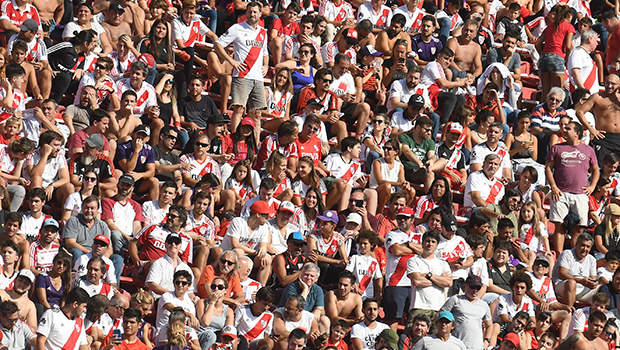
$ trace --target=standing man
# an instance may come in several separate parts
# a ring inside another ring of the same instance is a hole
[[[567,67],[570,74],[570,91],[572,92],[577,88],[585,88],[592,94],[599,93],[600,89],[598,78],[598,69],[596,64],[589,54],[594,51],[598,45],[598,35],[595,31],[588,29],[581,34],[581,44],[572,50],[568,58]]]
[[[369,298],[363,301],[363,311],[364,317],[363,321],[352,326],[351,333],[351,341],[353,346],[353,350],[374,350],[376,338],[380,335],[383,330],[391,328],[387,325],[377,321],[379,309],[378,301],[372,298]]]
[[[233,77],[231,90],[233,111],[231,119],[232,125],[232,132],[236,131],[247,104],[250,110],[255,109],[261,110],[267,108],[264,85],[264,77],[268,71],[269,59],[266,29],[258,25],[262,10],[262,6],[259,2],[253,1],[247,4],[246,11],[247,21],[235,24],[228,29],[215,43],[215,50],[218,55],[225,58],[233,67]],[[230,43],[234,43],[235,53],[234,58],[227,54],[225,49]]]
[[[588,197],[594,190],[600,175],[597,159],[593,149],[580,141],[583,133],[583,126],[576,122],[570,122],[566,128],[567,139],[565,143],[556,144],[550,149],[546,159],[546,176],[551,188],[551,206],[549,219],[556,225],[554,241],[556,252],[561,253],[564,248],[564,236],[566,232],[563,223],[565,217],[571,212],[579,217],[579,222],[576,231],[573,229],[571,246],[575,246],[577,238],[587,224],[588,208]],[[588,184],[588,172],[592,173],[589,187]]]

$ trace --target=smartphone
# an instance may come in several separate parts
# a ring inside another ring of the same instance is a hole
[[[531,146],[533,143],[533,141],[525,141],[525,145],[527,146]]]
[[[405,58],[399,58],[398,61],[398,63],[403,64],[405,63]]]
[[[363,205],[364,201],[362,200],[354,200],[354,203],[355,207],[361,208]]]
[[[122,342],[122,335],[120,329],[114,329],[113,332],[114,337],[121,339],[120,342]]]

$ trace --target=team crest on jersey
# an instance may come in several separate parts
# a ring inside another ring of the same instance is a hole
[[[194,26],[193,28],[192,26],[192,31],[197,32],[198,32],[198,27]]]
[[[265,320],[261,320],[260,323],[261,321],[261,326],[264,327],[266,327],[267,323]]]
[[[318,151],[318,147],[319,146],[315,145],[314,146],[315,151]]]
[[[435,55],[436,49],[436,47],[431,47],[430,50],[432,55]]]
[[[146,156],[140,156],[140,161],[141,163],[145,163],[146,159]]]
[[[480,45],[482,45],[484,41],[484,37],[482,36],[478,36],[478,40]]]

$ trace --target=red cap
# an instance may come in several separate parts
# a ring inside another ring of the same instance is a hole
[[[255,127],[255,123],[253,119],[249,117],[244,117],[241,122],[240,124],[243,125],[247,125],[252,127],[253,128]]]
[[[405,208],[401,208],[397,214],[398,215],[404,216],[408,216],[412,217],[414,214],[413,208],[409,207],[403,207]]]
[[[251,213],[266,214],[271,214],[275,211],[271,207],[266,201],[258,200],[252,204],[250,209]]]
[[[111,243],[110,238],[107,237],[107,236],[100,234],[101,235],[97,235],[94,239],[94,241],[100,241],[105,243],[109,246]]]
[[[358,38],[358,34],[357,30],[353,28],[348,28],[350,29],[345,30],[343,34],[343,35],[345,38],[349,38],[359,40]]]
[[[148,66],[152,68],[154,68],[156,64],[156,62],[154,58],[151,54],[147,53],[143,53],[138,57],[138,61],[145,63]]]
[[[506,334],[503,339],[505,341],[510,341],[515,347],[519,347],[520,341],[520,337],[515,333],[511,333],[513,332]]]

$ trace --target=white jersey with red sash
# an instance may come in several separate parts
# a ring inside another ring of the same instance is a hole
[[[47,248],[42,247],[39,240],[31,243],[29,251],[30,255],[30,266],[40,271],[47,272],[51,270],[53,265],[53,260],[55,256],[59,250],[59,244],[53,241],[51,242],[49,247]]]
[[[275,115],[280,118],[283,117],[293,97],[292,92],[277,91],[273,92],[272,88],[266,88],[267,108],[267,112]]]
[[[521,301],[519,305],[516,305],[512,298],[512,294],[507,294],[503,295],[500,295],[495,312],[493,318],[493,323],[499,323],[501,319],[500,320],[500,315],[507,315],[509,319],[512,319],[518,312],[523,311],[527,313],[531,317],[535,317],[534,306],[531,298],[526,295],[523,296]]]
[[[216,174],[218,178],[221,178],[221,174],[219,164],[207,155],[203,161],[199,161],[195,158],[194,153],[183,155],[180,159],[181,163],[188,163],[194,165],[193,169],[189,170],[183,170],[182,173],[188,173],[192,179],[196,180],[200,180],[205,174],[210,173]]]
[[[12,275],[9,276],[5,274],[4,268],[2,268],[2,270],[0,274],[0,289],[8,290],[12,290],[13,289],[14,281],[17,276],[19,272],[18,270],[14,271]]]
[[[357,23],[361,22],[362,20],[366,19],[370,20],[374,27],[375,28],[382,29],[387,28],[390,24],[392,16],[392,10],[388,7],[384,5],[380,5],[379,11],[375,12],[370,2],[366,2],[359,6],[357,16]]]
[[[140,255],[139,254],[141,260],[156,260],[162,257],[166,253],[165,243],[167,236],[171,233],[164,225],[166,224],[152,224],[142,229],[135,237],[142,245],[142,249]],[[193,240],[182,232],[180,234],[182,243],[179,252],[179,257],[185,262],[191,263],[193,255]]]
[[[347,2],[343,0],[340,0],[340,5],[336,5],[333,0],[325,0],[321,2],[319,8],[319,15],[325,17],[329,21],[343,21],[349,18],[354,18],[352,6]]]
[[[116,93],[119,99],[120,100],[124,92],[128,90],[134,90],[137,95],[136,107],[134,108],[134,112],[137,116],[141,116],[143,114],[146,107],[157,106],[157,95],[155,90],[153,86],[145,81],[142,84],[138,91],[133,88],[130,83],[130,78],[124,78],[117,81],[117,86]]]
[[[450,31],[452,31],[462,26],[464,22],[460,15],[456,13],[452,15],[447,14],[444,10],[440,10],[435,13],[435,17],[438,19],[446,17],[450,19],[451,23]]]
[[[449,240],[442,235],[440,235],[440,239],[435,254],[439,258],[443,259],[447,262],[453,262],[459,259],[466,259],[471,256],[473,256],[473,252],[462,236],[455,235]],[[468,269],[461,269],[457,270],[452,270],[453,279],[463,278],[464,280],[468,275]]]
[[[215,230],[216,228],[214,222],[205,215],[203,214],[199,220],[196,219],[194,215],[193,210],[189,210],[187,223],[185,229],[187,232],[191,231],[203,237],[208,241],[215,241],[216,237]]]
[[[100,84],[100,86],[97,90],[97,94],[98,102],[101,104],[110,93],[107,89],[103,87],[110,88],[115,92],[117,88],[117,86],[112,78],[106,77]],[[75,97],[74,102],[75,106],[80,104],[81,92],[83,88],[90,85],[95,87],[97,80],[95,77],[95,72],[84,75],[80,81],[80,84],[77,91]]]
[[[348,163],[344,160],[340,154],[334,153],[325,157],[324,162],[326,169],[330,171],[335,178],[345,180],[348,184],[353,185],[357,179],[359,179],[363,175],[362,171],[362,167],[360,163],[355,160],[352,160]]]
[[[43,41],[39,36],[35,34],[34,38],[29,42],[27,42],[28,46],[28,52],[25,59],[30,62],[34,61],[35,62],[47,61],[48,59],[47,47]],[[8,48],[9,54],[12,54],[13,46],[16,40],[19,39],[19,34],[14,34],[9,40],[8,44]]]
[[[588,208],[589,212],[594,212],[597,217],[602,221],[604,218],[604,210],[607,205],[608,201],[608,197],[602,197],[600,201],[598,200],[591,194],[589,198]],[[595,226],[595,222],[590,218],[588,220],[588,227],[592,227]]]
[[[29,3],[25,3],[25,10],[21,11],[15,0],[4,0],[0,6],[0,19],[8,20],[12,24],[16,26],[20,26],[28,19],[34,19],[37,23],[39,28],[37,29],[42,29],[41,24],[41,20],[37,8]]]
[[[310,236],[314,239],[316,243],[317,249],[321,255],[332,258],[337,254],[339,246],[344,243],[345,239],[340,233],[334,232],[333,233],[330,239],[326,240],[322,235],[320,230],[317,230],[310,232],[309,236]]]
[[[404,32],[409,33],[415,33],[419,32],[422,23],[422,19],[426,14],[425,10],[416,7],[413,13],[408,9],[406,4],[401,6],[394,10],[394,14],[400,14],[404,15],[406,19],[406,23],[403,29]]]
[[[241,71],[233,69],[233,77],[244,78],[263,81],[262,67],[264,62],[264,57],[268,55],[267,41],[268,41],[266,29],[259,26],[255,29],[245,22],[232,25],[216,42],[224,47],[234,42],[234,59],[245,64],[246,68]]]
[[[369,298],[374,298],[375,291],[374,290],[374,280],[382,277],[381,269],[377,260],[371,256],[365,256],[360,254],[356,254],[350,258],[346,269],[354,274],[358,282],[359,288],[363,293],[362,296],[363,299]]]
[[[440,205],[434,201],[431,194],[420,196],[416,204],[416,207],[414,215],[415,218],[422,218],[428,213]]]
[[[91,53],[87,56],[85,56],[84,65],[83,69],[86,73],[90,73],[94,72],[99,56],[95,53]]]
[[[36,333],[46,337],[45,350],[77,350],[83,345],[88,345],[86,334],[84,327],[84,320],[80,317],[73,319],[69,318],[60,308],[52,308],[46,310],[43,314],[36,330]]]
[[[204,36],[209,32],[209,28],[203,23],[199,16],[194,16],[189,25],[184,22],[181,16],[179,16],[172,21],[172,44],[174,49],[177,49],[178,47],[176,40],[181,39],[185,47],[193,47],[196,41],[199,41],[200,36]]]
[[[521,238],[522,246],[521,244],[522,249],[528,249],[536,253],[541,253],[541,254],[545,252],[543,243],[541,239],[543,237],[547,237],[548,235],[545,225],[541,222],[539,222],[540,237],[536,236],[533,224],[529,223],[521,225],[519,236],[520,240]]]
[[[271,174],[267,174],[267,177],[273,178],[275,180],[278,184],[274,191],[273,196],[273,197],[277,197],[287,189],[292,188],[292,184],[290,180],[287,176],[284,176],[281,180],[277,179],[274,178]]]
[[[557,301],[556,295],[555,294],[552,280],[548,277],[544,276],[540,279],[536,278],[532,272],[526,272],[530,277],[532,281],[532,288],[536,294],[538,294],[547,304],[551,304]],[[535,301],[533,301],[535,305],[540,304]]]
[[[329,42],[323,45],[321,49],[321,55],[324,62],[334,62],[336,54],[340,53],[338,46],[338,42]],[[343,52],[350,57],[352,62],[356,61],[356,50],[352,47]]]
[[[123,332],[122,319],[113,319],[108,313],[104,313],[97,321],[88,328],[88,330],[95,328],[99,329],[104,337],[105,338],[102,344],[107,344],[113,333],[117,329],[121,331],[121,335]]]
[[[285,329],[289,332],[297,328],[302,330],[307,333],[311,331],[312,324],[315,318],[314,314],[308,311],[304,310],[301,311],[301,317],[299,321],[293,321],[285,319],[284,316],[285,316],[284,307],[280,307],[275,310],[274,309],[275,313],[279,313],[283,317],[285,325]]]
[[[440,92],[444,91],[436,82],[437,79],[446,79],[446,75],[444,69],[439,62],[434,61],[427,64],[422,72],[421,77],[417,89],[424,89],[428,90],[429,97],[434,108],[437,109],[438,105],[437,97]]]
[[[245,301],[247,303],[253,303],[254,301],[253,295],[262,287],[261,283],[257,281],[250,278],[246,279],[248,280],[242,281],[240,282],[244,293]]]
[[[599,92],[598,69],[594,61],[584,47],[579,46],[572,50],[568,58],[567,67],[570,73],[570,91],[573,92],[577,87],[572,72],[573,69],[578,69],[582,85],[593,94]]]
[[[12,158],[9,152],[8,145],[1,144],[0,147],[0,169],[3,173],[10,174],[14,174],[19,159],[15,158]]]
[[[20,111],[24,111],[26,102],[29,100],[28,96],[23,92],[17,89],[13,88],[13,97],[12,108],[8,109],[0,106],[0,124],[4,123],[8,119],[13,116],[14,113]],[[7,91],[4,87],[0,87],[0,99],[4,99],[6,97]]]
[[[610,187],[610,189],[606,197],[613,196],[611,195],[616,196],[620,195],[620,173],[616,172],[615,172],[609,177],[611,182]]]
[[[408,242],[415,244],[421,244],[422,233],[415,231],[410,231],[408,234],[398,229],[389,232],[385,238],[386,264],[386,277],[387,281],[386,286],[402,286],[409,287],[411,286],[411,282],[407,276],[407,266],[408,260],[416,254],[412,254],[405,256],[399,256],[393,255],[390,251],[390,247],[395,244],[402,244]]]
[[[76,279],[73,285],[78,288],[83,288],[91,297],[95,295],[100,294],[105,295],[109,299],[114,296],[114,290],[110,284],[102,280],[99,281],[99,284],[96,285],[91,283],[87,278],[87,276],[83,276]]]
[[[250,305],[242,305],[235,310],[235,324],[239,335],[245,337],[250,342],[256,339],[262,339],[272,334],[273,320],[274,316],[271,312],[267,311],[258,316],[254,316],[250,308]]]
[[[473,147],[470,160],[470,164],[483,164],[485,157],[489,154],[494,153],[500,157],[500,166],[494,174],[494,176],[498,178],[502,178],[504,169],[512,169],[512,167],[509,153],[504,144],[503,143],[499,143],[494,150],[491,150],[486,142],[477,145]]]
[[[133,52],[129,51],[127,55],[124,59],[120,59],[118,51],[114,51],[107,55],[113,60],[113,68],[110,73],[110,76],[116,78],[122,77],[124,73],[130,71],[132,64],[136,62],[137,58]]]
[[[250,194],[254,192],[253,188],[251,186],[244,182],[240,182],[235,179],[236,178],[230,177],[226,180],[225,189],[231,189],[237,193],[241,199],[246,200],[247,200]]]

